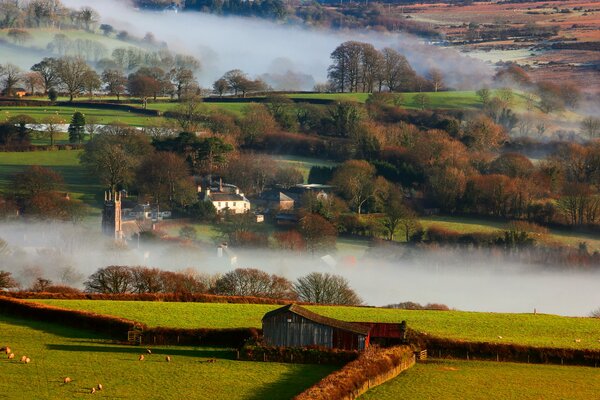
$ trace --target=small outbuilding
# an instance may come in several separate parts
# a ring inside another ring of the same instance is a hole
[[[315,313],[295,304],[291,304],[266,313],[262,320],[264,342],[267,346],[304,347],[312,346],[350,350],[363,350],[369,346],[369,335],[370,327],[326,317]]]

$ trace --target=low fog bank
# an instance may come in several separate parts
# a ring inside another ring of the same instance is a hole
[[[292,280],[312,272],[330,272],[344,276],[367,304],[379,306],[406,301],[425,303],[442,303],[461,310],[507,312],[533,312],[534,307],[541,313],[577,316],[585,316],[600,305],[600,293],[597,289],[600,273],[543,271],[539,266],[495,264],[489,260],[466,257],[448,264],[440,253],[433,256],[429,253],[413,255],[410,260],[392,261],[370,255],[358,259],[342,254],[333,254],[328,262],[311,255],[263,250],[234,250],[238,267],[253,267],[284,276]],[[190,267],[201,273],[224,273],[234,268],[229,258],[217,258],[216,245],[199,248],[163,243],[137,245],[135,240],[125,249],[116,247],[112,241],[98,232],[70,224],[52,223],[25,224],[21,223],[0,224],[0,237],[8,243],[8,250],[0,255],[0,269],[11,271],[23,287],[28,287],[38,276],[82,288],[85,279],[97,269],[110,265],[142,265],[176,271]]]
[[[193,55],[199,58],[203,67],[199,77],[202,84],[208,86],[228,70],[239,68],[255,77],[264,73],[279,77],[290,74],[291,80],[287,89],[312,90],[312,81],[324,82],[330,62],[329,55],[342,41],[353,40],[369,42],[380,48],[388,46],[396,49],[405,55],[417,72],[424,74],[433,66],[445,72],[448,85],[461,89],[475,89],[490,80],[492,68],[483,62],[463,55],[454,50],[441,48],[426,44],[421,40],[407,34],[383,34],[354,31],[333,32],[279,24],[265,20],[235,17],[224,17],[197,12],[175,13],[136,10],[123,1],[111,0],[96,1],[88,0],[63,0],[64,4],[71,8],[92,7],[100,13],[102,23],[109,23],[119,30],[125,30],[140,37],[151,31],[160,41],[166,41],[172,50]]]

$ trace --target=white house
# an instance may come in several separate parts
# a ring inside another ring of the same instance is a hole
[[[211,202],[216,209],[217,213],[230,212],[237,214],[241,214],[250,211],[251,207],[251,203],[237,187],[233,185],[220,184],[218,187],[210,188],[205,189],[201,196],[202,200]]]

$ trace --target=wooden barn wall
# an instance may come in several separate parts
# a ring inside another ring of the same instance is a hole
[[[278,346],[299,347],[316,345],[329,348],[333,348],[333,328],[328,326],[315,323],[291,312],[277,314],[263,321],[263,333],[266,344],[273,346]]]

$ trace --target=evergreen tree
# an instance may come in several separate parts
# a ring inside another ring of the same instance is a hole
[[[85,132],[85,116],[80,112],[75,112],[72,117],[71,123],[68,128],[69,138],[70,143],[81,143],[83,140]]]

